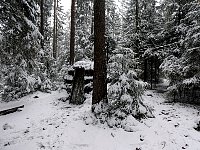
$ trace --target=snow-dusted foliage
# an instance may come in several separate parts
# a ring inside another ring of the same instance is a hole
[[[186,99],[186,102],[190,101],[190,99],[199,103],[198,99],[200,96],[198,92],[200,85],[200,47],[199,36],[200,26],[199,28],[200,10],[199,1],[194,0],[190,1],[173,1],[175,2],[170,1],[165,4],[168,15],[166,13],[166,17],[168,21],[166,24],[168,32],[168,42],[177,42],[176,47],[171,47],[171,48],[161,66],[161,67],[165,74],[171,81],[170,93],[173,93],[175,99],[182,99],[180,100]],[[169,13],[174,15],[169,15]]]
[[[170,56],[166,58],[163,62],[160,67],[166,76],[170,78],[171,82],[171,84],[177,83],[181,78],[182,74],[182,61],[176,57],[172,55],[170,55]]]
[[[4,86],[5,84],[4,90],[2,96],[2,100],[7,102],[10,101],[19,99],[21,97],[26,95],[30,93],[38,90],[42,91],[46,91],[52,89],[52,85],[53,86],[50,80],[48,79],[46,74],[42,73],[41,72],[38,67],[31,75],[27,70],[26,67],[26,62],[21,62],[23,63],[23,67],[15,65],[10,66],[9,69],[6,70],[6,75],[4,75]]]
[[[23,1],[0,1],[1,7],[6,8],[1,11],[2,14],[0,18],[1,29],[0,30],[2,37],[0,45],[1,52],[0,57],[0,62],[5,69],[1,69],[3,78],[3,82],[4,90],[2,100],[7,101],[13,100],[25,95],[36,90],[45,90],[51,88],[51,83],[48,78],[47,71],[47,66],[45,65],[49,60],[45,55],[45,51],[40,49],[40,40],[43,38],[41,34],[37,25],[38,23],[38,4],[34,1],[23,0]]]
[[[148,84],[138,79],[137,74],[134,69],[136,63],[134,60],[134,52],[130,49],[129,48],[117,47],[113,52],[113,54],[109,60],[108,67],[109,72],[108,73],[109,78],[110,82],[108,85],[108,105],[106,105],[102,103],[94,107],[95,109],[94,111],[97,117],[103,122],[107,121],[107,122],[110,127],[114,127],[114,126],[123,128],[123,120],[127,119],[127,117],[132,116],[138,119],[140,119],[144,117],[153,117],[152,113],[150,108],[143,103],[141,97],[145,89],[148,85]]]
[[[93,2],[89,0],[80,0],[75,2],[77,6],[76,9],[76,33],[75,40],[76,38],[75,50],[76,54],[75,59],[76,61],[85,60],[92,60],[93,58],[93,42],[91,41],[93,32]]]

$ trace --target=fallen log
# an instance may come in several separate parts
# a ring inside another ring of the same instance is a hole
[[[24,105],[20,105],[22,106],[15,107],[8,109],[0,111],[0,116],[5,115],[16,112],[16,110],[17,112],[19,108],[24,108]]]

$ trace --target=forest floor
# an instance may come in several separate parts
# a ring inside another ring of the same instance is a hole
[[[194,129],[200,119],[199,107],[186,104],[174,103],[166,103],[162,93],[155,90],[147,90],[143,96],[144,102],[153,107],[155,118],[144,119],[138,124],[133,127],[135,131],[131,132],[127,132],[120,128],[110,128],[106,125],[100,124],[95,125],[91,124],[87,125],[83,120],[84,116],[91,112],[91,95],[87,95],[87,99],[83,105],[77,106],[71,105],[67,102],[58,101],[59,98],[66,97],[67,93],[65,91],[48,93],[44,93],[38,92],[27,96],[16,102],[0,103],[0,110],[23,104],[25,106],[22,111],[2,116],[0,116],[0,150],[70,150],[163,150],[179,150],[183,149],[192,150],[200,150],[200,133]]]

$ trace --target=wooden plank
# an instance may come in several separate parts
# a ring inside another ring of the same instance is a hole
[[[16,110],[17,112],[19,108],[24,108],[24,105],[20,105],[22,106],[15,107],[8,109],[0,111],[0,116],[5,115],[16,112]]]
[[[93,76],[94,74],[94,70],[90,69],[91,70],[85,70],[85,76]],[[70,75],[74,76],[74,70],[69,70],[68,73],[68,75]]]

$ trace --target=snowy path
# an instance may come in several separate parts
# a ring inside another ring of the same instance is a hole
[[[200,132],[194,130],[197,120],[200,120],[200,117],[198,108],[194,108],[194,106],[183,104],[179,104],[165,103],[165,99],[163,98],[162,94],[151,91],[147,91],[145,94],[144,98],[146,102],[146,103],[150,103],[155,110],[154,112],[155,118],[145,120],[144,123],[150,128],[146,130],[144,137],[147,140],[150,148],[147,149],[157,149],[176,150],[181,149],[200,150]]]
[[[0,116],[0,150],[44,150],[42,149],[51,150],[133,150],[137,149],[146,150],[179,150],[183,149],[194,150],[200,150],[200,132],[194,130],[195,122],[196,120],[200,119],[199,110],[189,105],[177,104],[170,104],[164,103],[164,99],[161,94],[151,91],[147,91],[144,96],[145,102],[152,106],[155,110],[154,112],[155,118],[145,119],[143,122],[136,126],[134,132],[126,132],[122,129],[114,128],[116,129],[111,129],[104,125],[86,125],[83,120],[84,115],[90,111],[91,103],[91,99],[88,94],[88,100],[81,106],[73,106],[57,100],[59,98],[66,96],[66,92],[52,92],[51,94],[37,93],[23,98],[18,104],[12,103],[5,104],[0,102],[0,108],[21,104],[25,105],[23,111],[4,116]],[[36,95],[40,98],[32,98]]]

